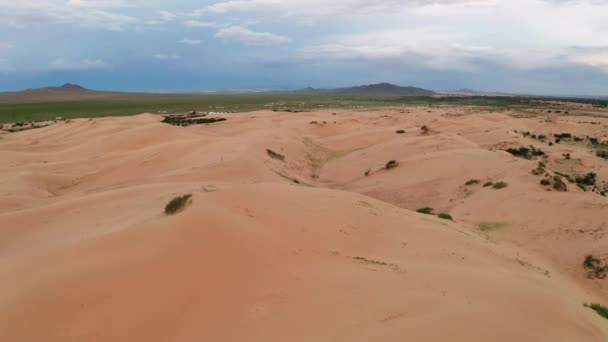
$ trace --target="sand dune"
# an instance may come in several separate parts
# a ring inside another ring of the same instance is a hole
[[[521,131],[601,136],[607,134],[607,119],[592,118],[601,124],[584,124],[589,118],[555,116],[519,118],[503,113],[488,113],[468,108],[415,108],[406,113],[391,109],[369,112],[327,111],[295,114],[264,112],[230,114],[228,121],[203,126],[175,127],[161,123],[156,115],[63,122],[44,128],[0,136],[0,279],[4,279],[0,299],[0,341],[401,341],[405,340],[508,341],[607,341],[607,321],[581,304],[608,300],[605,280],[588,280],[581,265],[585,254],[603,255],[607,245],[605,218],[608,199],[569,184],[569,192],[548,191],[531,172],[540,160],[525,160],[501,151],[502,147],[536,145],[546,151],[547,170],[595,171],[600,181],[608,180],[608,165],[585,146],[565,143],[551,146],[522,136]],[[162,208],[174,195],[193,193],[192,202],[178,215],[166,216]],[[510,185],[503,190],[463,185],[472,177],[484,182],[504,180]],[[427,206],[454,216],[454,222],[412,211]],[[479,223],[495,223],[496,230],[480,231]],[[269,157],[267,148],[286,156],[283,161]],[[388,159],[400,162],[396,169],[382,169]],[[419,130],[423,124],[431,128],[427,134]],[[573,154],[567,162],[561,154]]]

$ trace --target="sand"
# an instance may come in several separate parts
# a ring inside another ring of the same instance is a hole
[[[547,169],[573,172],[595,171],[602,182],[608,179],[608,165],[583,144],[562,143],[551,146],[522,136],[514,130],[545,134],[563,132],[601,137],[607,133],[608,119],[568,116],[516,118],[508,113],[484,112],[470,107],[391,109],[362,112],[328,110],[306,113],[257,112],[228,114],[228,121],[208,125],[176,127],[160,123],[161,117],[148,114],[133,117],[72,120],[41,129],[0,135],[0,313],[0,341],[339,341],[607,341],[608,321],[582,305],[587,302],[608,303],[605,279],[587,279],[582,264],[585,255],[606,256],[606,198],[568,184],[569,192],[548,191],[531,172],[540,160],[518,159],[501,150],[504,146],[536,145],[548,153]],[[193,200],[177,215],[165,216],[163,207],[172,197],[191,192]],[[471,178],[509,182],[503,190],[463,185]],[[417,213],[413,210],[427,206],[452,215],[453,221]],[[266,148],[286,156],[284,161],[269,157]],[[398,168],[383,170],[387,160],[399,161]],[[494,223],[495,230],[481,231],[480,223]],[[422,124],[430,128],[428,135],[420,132]],[[572,158],[565,161],[561,154],[572,153]]]

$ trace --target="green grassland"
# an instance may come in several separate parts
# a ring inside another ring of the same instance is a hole
[[[61,116],[65,119],[112,116],[129,116],[146,112],[153,113],[184,113],[190,111],[243,112],[258,110],[312,110],[322,108],[367,108],[391,106],[450,105],[463,105],[513,109],[534,107],[533,98],[503,97],[488,97],[484,96],[435,98],[414,96],[390,96],[278,93],[227,94],[143,94],[119,93],[108,97],[100,99],[37,103],[0,104],[0,123],[7,123],[51,120]]]

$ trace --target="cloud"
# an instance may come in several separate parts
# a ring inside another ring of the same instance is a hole
[[[177,16],[177,14],[167,11],[163,10],[158,12],[162,20],[166,21],[170,21],[174,20]]]
[[[276,45],[284,44],[292,41],[289,37],[266,32],[256,32],[240,26],[232,26],[220,29],[215,36],[217,38],[226,41],[231,41],[253,46]]]
[[[87,70],[100,70],[109,69],[112,67],[107,63],[100,59],[84,59],[76,61],[68,61],[64,59],[60,58],[53,61],[48,65],[48,69],[52,71],[64,71]]]
[[[155,59],[168,61],[171,60],[176,60],[180,59],[180,56],[175,54],[156,54],[152,56],[155,58]]]
[[[592,51],[586,51],[574,53],[569,59],[574,63],[591,67],[597,68],[602,70],[608,72],[608,49],[602,49],[604,50]]]
[[[184,26],[189,27],[212,27],[212,28],[217,26],[216,24],[212,22],[208,22],[196,20],[186,20],[188,21],[184,22]]]
[[[200,40],[184,38],[184,39],[179,40],[178,43],[189,45],[200,45],[202,42],[202,40]]]
[[[108,30],[122,30],[129,26],[138,22],[136,18],[117,12],[117,9],[130,6],[122,1],[100,0],[95,1],[75,0],[64,1],[50,0],[23,0],[19,1],[7,0],[0,0],[0,22],[8,23],[8,25],[14,28],[25,28],[29,26],[45,24],[57,24],[74,25],[82,27],[107,29]]]

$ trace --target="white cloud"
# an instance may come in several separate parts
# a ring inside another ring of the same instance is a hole
[[[600,69],[608,72],[608,51],[592,51],[590,52],[583,52],[574,54],[571,58],[571,61],[575,63]]]
[[[189,45],[200,45],[202,42],[202,40],[193,39],[185,38],[180,40],[179,39],[178,43]]]
[[[130,7],[125,3],[121,1],[104,0],[90,1],[80,0],[59,1],[57,0],[23,0],[19,1],[7,0],[0,0],[0,23],[2,22],[16,28],[25,28],[32,25],[49,24],[59,24],[74,25],[82,27],[99,28],[111,30],[123,30],[128,26],[139,22],[136,18],[117,12],[116,10],[123,7]]]
[[[153,57],[160,60],[176,60],[180,59],[180,56],[175,54],[155,54]]]
[[[285,44],[292,41],[289,37],[266,32],[256,32],[240,26],[232,26],[220,29],[215,36],[216,38],[227,41],[232,41],[252,46],[273,45]]]
[[[177,16],[177,14],[167,11],[162,10],[164,11],[159,11],[159,14],[162,20],[166,21],[170,21],[174,20]]]
[[[208,22],[196,20],[188,20],[183,24],[187,27],[214,27],[218,26],[216,24],[212,22]]]
[[[68,61],[64,59],[60,58],[53,61],[48,65],[48,69],[54,71],[61,71],[84,70],[98,70],[109,69],[112,67],[104,61],[100,59],[85,59],[74,61]]]

